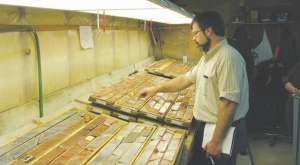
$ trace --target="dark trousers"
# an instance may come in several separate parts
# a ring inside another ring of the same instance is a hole
[[[213,158],[215,165],[235,165],[236,163],[237,155],[241,150],[245,144],[247,139],[246,125],[245,118],[240,120],[232,123],[232,126],[236,127],[236,132],[233,147],[232,153],[231,157],[228,158],[221,155],[221,159]],[[194,140],[193,149],[192,160],[190,164],[191,165],[212,165],[211,160],[206,158],[206,151],[202,149],[202,144],[203,134],[205,123],[198,122],[198,129],[196,132],[196,136]]]

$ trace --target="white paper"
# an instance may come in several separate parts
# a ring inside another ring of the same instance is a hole
[[[90,26],[79,26],[80,40],[81,46],[85,49],[89,48],[93,48],[93,44],[92,31],[92,27]]]
[[[234,139],[235,131],[235,127],[230,127],[226,136],[223,141],[222,149],[222,153],[231,156],[232,147]],[[202,148],[204,148],[207,143],[207,142],[211,141],[216,125],[217,124],[214,124],[206,123],[204,130],[203,142],[202,143]]]

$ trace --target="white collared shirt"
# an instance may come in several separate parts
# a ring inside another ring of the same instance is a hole
[[[222,97],[237,103],[236,112],[234,117],[234,121],[239,119],[245,117],[249,107],[249,93],[248,80],[246,70],[246,65],[244,60],[237,50],[232,47],[228,44],[226,38],[211,50],[202,56],[197,65],[184,75],[193,83],[196,83],[196,98],[193,113],[194,117],[199,121],[207,122],[212,123],[216,123],[217,119],[218,112],[221,102],[220,98]]]

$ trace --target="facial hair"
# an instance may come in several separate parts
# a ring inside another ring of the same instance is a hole
[[[211,39],[209,38],[205,35],[206,41],[204,44],[200,44],[197,42],[196,42],[198,50],[201,51],[205,52],[206,54],[208,52],[211,44]]]

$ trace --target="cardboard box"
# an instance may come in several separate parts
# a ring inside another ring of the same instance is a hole
[[[251,15],[251,23],[258,23],[258,11],[256,10],[252,10],[251,13],[250,17]]]

